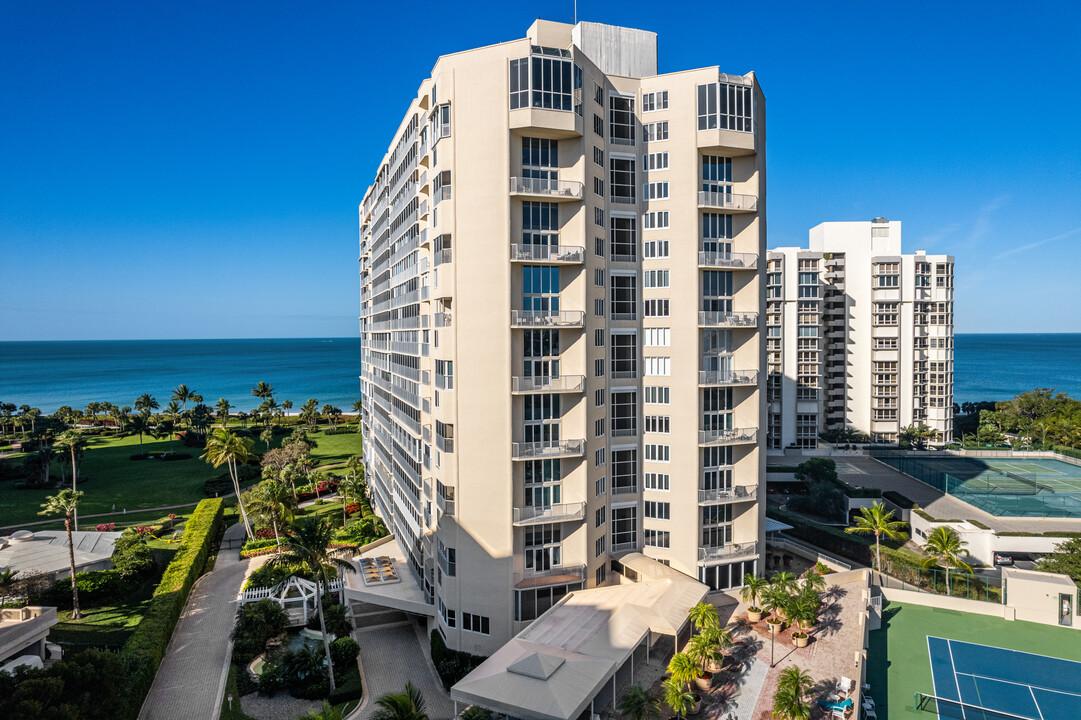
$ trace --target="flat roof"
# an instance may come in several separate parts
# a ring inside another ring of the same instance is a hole
[[[31,533],[20,531],[1,539],[7,542],[0,545],[0,569],[12,569],[21,573],[40,572],[52,574],[71,571],[66,531],[39,530]],[[110,559],[113,553],[115,542],[123,533],[116,532],[72,531],[72,538],[76,569]]]
[[[622,584],[571,592],[450,689],[452,699],[528,720],[572,720],[580,715],[610,678],[650,633],[673,635],[686,623],[688,610],[705,597],[709,588],[696,580],[637,552],[620,558],[625,568],[638,576],[638,582],[626,580]]]

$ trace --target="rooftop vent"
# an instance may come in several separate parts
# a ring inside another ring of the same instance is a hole
[[[879,224],[886,224],[889,222],[887,218],[883,217],[877,217],[873,218],[872,223]]]
[[[34,533],[27,530],[17,530],[10,535],[8,539],[12,543],[28,541],[34,539]]]

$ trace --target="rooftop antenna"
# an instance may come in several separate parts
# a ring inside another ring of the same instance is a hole
[[[577,0],[574,0],[574,24],[577,25]]]

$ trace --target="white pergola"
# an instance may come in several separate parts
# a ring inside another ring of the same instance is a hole
[[[243,591],[237,599],[240,604],[268,599],[278,603],[288,614],[293,625],[304,624],[316,611],[316,597],[317,587],[316,583],[294,575],[270,588],[256,588]],[[329,582],[329,592],[341,592],[342,583],[340,579]]]

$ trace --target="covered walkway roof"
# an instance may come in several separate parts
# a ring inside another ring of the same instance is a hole
[[[707,586],[638,552],[620,558],[627,577],[637,579],[619,585],[571,592],[452,688],[452,699],[528,720],[572,720],[582,714],[605,684],[651,633],[676,635],[686,621],[688,610],[708,593]]]

